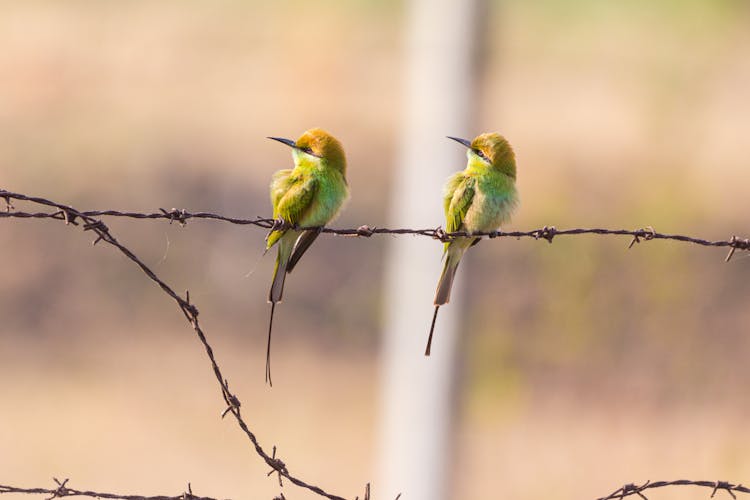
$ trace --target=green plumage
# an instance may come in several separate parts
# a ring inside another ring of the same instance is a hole
[[[348,197],[348,188],[346,178],[346,162],[342,146],[333,136],[320,129],[310,129],[295,142],[284,139],[272,138],[292,147],[295,167],[291,169],[280,170],[273,175],[270,190],[270,197],[273,209],[273,217],[295,228],[272,230],[267,237],[266,250],[278,244],[278,250],[269,297],[272,307],[268,335],[266,378],[270,384],[270,342],[275,304],[282,300],[285,279],[318,235],[318,229],[302,230],[296,228],[311,228],[324,226],[334,218]]]
[[[451,176],[445,185],[443,201],[447,232],[487,232],[495,230],[502,224],[507,222],[519,202],[515,187],[516,168],[514,154],[508,142],[499,134],[487,133],[479,136],[471,142],[457,140],[468,147],[466,169]],[[434,299],[435,311],[425,354],[429,355],[438,308],[449,302],[455,274],[461,259],[468,248],[479,241],[477,237],[458,237],[444,244],[444,264]]]
[[[334,218],[348,195],[346,181],[341,172],[326,165],[319,159],[313,162],[303,157],[296,159],[296,167],[292,170],[283,170],[275,173],[271,186],[271,200],[274,208],[273,215],[275,219],[280,219],[291,225],[301,227],[315,227],[324,225]],[[288,265],[301,235],[318,232],[314,231],[301,231],[293,229],[273,230],[267,237],[267,250],[279,241],[279,250],[277,256],[277,265],[271,290],[269,296],[269,301],[278,302],[282,300],[284,278],[288,271]],[[296,263],[309,245],[297,246],[301,253],[294,256]]]

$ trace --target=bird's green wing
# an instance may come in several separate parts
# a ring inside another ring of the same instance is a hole
[[[272,185],[272,202],[275,196],[276,202],[274,205],[274,218],[280,218],[289,224],[295,225],[300,223],[313,201],[317,188],[317,181],[312,176],[298,176],[288,175],[283,182],[287,188],[285,192],[281,193],[275,193]],[[269,248],[278,241],[284,231],[272,231],[267,238],[267,248]]]
[[[474,184],[474,179],[460,173],[450,178],[446,190],[444,200],[444,206],[446,221],[446,231],[451,232],[460,231],[466,214],[472,202],[475,193]]]
[[[450,178],[445,188],[444,198],[443,202],[446,220],[446,231],[450,233],[462,230],[465,216],[473,200],[475,192],[474,185],[474,178],[463,175],[463,172],[459,172]],[[451,242],[444,243],[444,251],[448,251],[447,250]]]
[[[444,187],[443,194],[443,204],[444,212],[447,217],[452,199],[455,192],[461,183],[465,180],[465,176],[463,172],[457,172],[449,178],[447,182]]]
[[[294,225],[300,222],[311,205],[317,190],[317,180],[311,176],[306,176],[295,179],[285,194],[281,196],[277,205],[277,213],[284,221]]]
[[[273,209],[273,215],[275,219],[277,216],[277,208],[280,200],[289,189],[291,185],[290,178],[292,173],[292,169],[283,169],[274,173],[270,187],[270,196]]]

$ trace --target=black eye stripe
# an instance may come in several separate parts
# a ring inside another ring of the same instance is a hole
[[[480,157],[486,160],[488,160],[488,159],[484,153],[481,150],[477,149],[473,149],[474,153]]]

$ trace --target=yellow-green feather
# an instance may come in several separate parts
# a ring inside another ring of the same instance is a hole
[[[317,182],[315,175],[311,173],[300,172],[288,174],[283,181],[285,191],[281,192],[281,187],[275,190],[272,183],[271,195],[273,204],[273,214],[275,219],[280,218],[290,225],[300,225],[305,218],[306,213],[310,210],[316,192]],[[277,230],[270,233],[267,240],[267,249],[278,241],[286,230]]]
[[[325,225],[335,217],[348,196],[348,189],[345,177],[346,165],[343,149],[338,141],[327,133],[319,129],[310,129],[299,138],[293,151],[294,169],[280,170],[274,174],[270,188],[270,196],[273,208],[273,218],[280,219],[290,225],[301,227],[316,227]],[[311,242],[295,250],[301,231],[283,229],[271,231],[267,237],[266,250],[270,248],[281,241],[274,278],[274,284],[268,298],[273,302],[280,300],[284,277],[278,275],[283,269],[283,276],[288,272],[287,266],[293,253],[295,265]]]
[[[293,226],[304,227],[319,227],[326,224],[335,217],[348,196],[348,188],[345,176],[346,162],[343,148],[338,140],[321,129],[314,128],[304,132],[292,147],[295,169],[278,171],[273,176],[270,188],[270,196],[273,209],[273,217]],[[285,278],[317,236],[318,231],[302,231],[295,229],[272,230],[267,237],[266,249],[279,244],[272,285],[268,296],[272,305],[269,322],[266,367],[266,380],[271,385],[270,368],[270,347],[275,306],[282,298]]]
[[[464,230],[463,223],[465,217],[474,197],[475,192],[474,187],[475,181],[472,177],[466,176],[462,171],[449,179],[445,192],[444,201],[444,207],[446,222],[446,231],[450,233]],[[444,246],[446,252],[451,242],[447,242]]]
[[[512,150],[506,140],[497,134],[492,133],[481,135],[474,139],[472,146],[467,153],[468,160],[466,169],[451,176],[444,187],[443,204],[447,232],[485,232],[494,230],[507,221],[517,204],[517,196],[515,188],[515,162]],[[444,244],[444,256],[445,260],[435,297],[435,305],[442,305],[449,301],[454,276],[463,254],[477,239],[469,237],[458,237]],[[481,150],[487,159],[481,158],[473,149]]]

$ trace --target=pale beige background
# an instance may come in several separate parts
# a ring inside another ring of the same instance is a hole
[[[267,184],[273,171],[290,165],[289,151],[263,138],[269,134],[293,137],[312,125],[327,127],[347,145],[353,199],[336,226],[384,225],[392,161],[399,137],[403,5],[398,2],[242,2],[235,1],[77,2],[9,1],[0,3],[0,187],[70,203],[81,209],[113,208],[139,210],[178,207],[249,217],[268,214]],[[726,265],[723,251],[652,241],[626,251],[628,240],[582,237],[545,242],[503,240],[480,245],[465,263],[471,304],[466,321],[467,350],[459,402],[454,498],[576,499],[603,496],[625,482],[677,478],[748,481],[750,466],[748,415],[750,258],[742,254]],[[719,238],[749,234],[747,132],[750,121],[750,9],[742,1],[514,2],[492,3],[476,132],[492,128],[505,134],[517,150],[522,205],[510,228],[600,226],[656,229]],[[52,486],[51,476],[71,478],[71,486],[126,493],[177,494],[191,481],[194,493],[231,498],[270,498],[280,491],[232,421],[219,419],[223,403],[202,349],[174,304],[127,261],[106,246],[91,247],[91,236],[54,222],[2,220],[0,228],[0,484]],[[289,282],[284,304],[277,309],[273,391],[263,386],[267,291],[273,257],[259,260],[264,234],[258,229],[195,221],[182,228],[162,222],[111,221],[111,230],[179,291],[190,289],[205,328],[251,426],[265,446],[277,445],[291,471],[338,494],[354,498],[373,479],[384,236],[367,240],[321,237]],[[656,491],[649,498],[706,498],[707,490]],[[313,498],[299,489],[286,487],[288,499]],[[436,136],[435,147],[447,150],[455,145]]]

